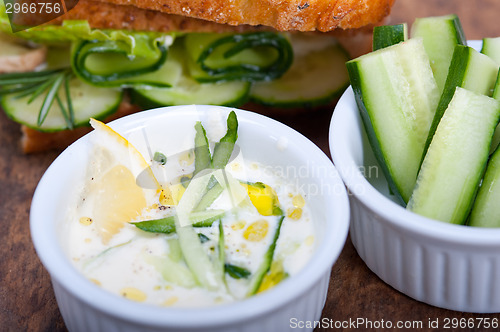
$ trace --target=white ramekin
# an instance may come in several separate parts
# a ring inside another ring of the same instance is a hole
[[[352,91],[350,87],[344,94],[337,105],[332,118],[330,129],[330,148],[333,160],[350,193],[351,216],[350,235],[357,252],[371,270],[385,282],[401,292],[417,300],[439,307],[461,311],[484,313],[500,312],[500,229],[482,229],[450,224],[429,219],[412,213],[393,201],[388,193],[388,185],[374,157],[365,132]]]
[[[304,268],[297,274],[268,291],[243,301],[207,308],[179,309],[158,307],[133,302],[107,292],[87,280],[75,269],[62,249],[62,213],[76,176],[85,170],[88,155],[88,135],[74,143],[59,156],[48,169],[38,185],[32,203],[30,214],[31,235],[38,255],[51,276],[53,286],[59,307],[65,322],[70,331],[161,331],[169,330],[182,331],[285,331],[291,329],[291,322],[312,321],[320,318],[327,294],[331,268],[343,248],[349,227],[349,206],[345,188],[331,161],[321,150],[299,133],[276,121],[254,113],[236,110],[239,122],[239,134],[238,143],[246,159],[277,167],[296,167],[302,169],[295,179],[299,185],[309,185],[322,190],[307,197],[316,227],[317,246],[313,256]],[[114,121],[110,125],[124,136],[142,129],[146,125],[180,121],[195,121],[211,112],[229,113],[229,108],[209,106],[178,106],[142,112]]]

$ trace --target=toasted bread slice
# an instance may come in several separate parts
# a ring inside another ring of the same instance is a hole
[[[337,29],[355,29],[371,24],[376,24],[389,14],[394,0],[185,0],[181,1],[177,0],[98,0],[103,2],[135,6],[141,8],[202,19],[209,21],[236,26],[237,25],[262,25],[272,27],[280,31],[318,31],[325,32]]]
[[[242,25],[236,27],[203,20],[146,9],[142,9],[137,7],[126,5],[118,5],[110,3],[88,0],[80,0],[76,7],[57,19],[53,20],[48,24],[59,24],[64,20],[87,20],[92,28],[105,29],[119,29],[141,31],[172,32],[215,32],[219,33],[226,32],[240,32],[260,29],[259,28],[246,25]]]

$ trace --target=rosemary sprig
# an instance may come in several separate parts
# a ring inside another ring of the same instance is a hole
[[[57,74],[58,76],[50,86],[49,90],[42,104],[41,109],[38,116],[37,125],[40,127],[45,119],[51,106],[52,106],[54,99],[57,95],[59,88],[61,85],[65,77],[64,73],[60,73],[62,74]]]
[[[47,70],[34,72],[12,73],[0,75],[0,96],[4,95],[13,94],[15,98],[24,98],[29,96],[28,105],[45,93],[45,96],[38,115],[37,124],[40,128],[45,120],[52,105],[56,101],[61,111],[66,122],[67,128],[74,129],[74,110],[71,98],[69,82],[73,75],[72,71],[68,68],[63,69]],[[63,94],[66,101],[66,106],[63,102],[63,100],[59,94],[59,90],[63,87]]]

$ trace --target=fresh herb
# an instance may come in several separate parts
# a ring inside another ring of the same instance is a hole
[[[248,278],[251,274],[247,269],[234,265],[226,263],[225,266],[225,272],[229,274],[231,277],[235,279]]]
[[[49,70],[33,72],[12,73],[0,75],[0,95],[14,94],[14,98],[23,98],[29,96],[28,103],[29,104],[45,93],[45,96],[37,118],[37,124],[40,128],[46,118],[48,113],[55,101],[56,101],[66,122],[68,129],[74,129],[74,111],[72,103],[69,85],[69,81],[73,76],[71,69],[65,68],[66,69]],[[63,102],[59,93],[62,86],[66,101],[66,106]]]
[[[206,243],[204,242],[210,241],[210,238],[205,235],[201,233],[198,233],[198,237],[199,237],[201,243]]]

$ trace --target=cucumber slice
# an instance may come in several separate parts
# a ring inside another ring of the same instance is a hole
[[[121,90],[108,88],[98,88],[85,83],[74,76],[69,82],[71,98],[74,111],[74,123],[75,127],[87,125],[90,118],[102,119],[115,112],[121,102],[123,94]],[[67,129],[67,124],[58,103],[54,102],[49,110],[46,118],[41,126],[37,126],[38,115],[45,97],[43,94],[39,96],[30,103],[28,103],[30,96],[19,98],[11,94],[2,97],[1,102],[2,107],[10,118],[17,122],[25,125],[39,131],[48,132],[52,132]],[[66,104],[66,99],[63,85],[61,86],[58,93],[63,103]]]
[[[247,100],[250,89],[251,83],[247,82],[204,83],[199,83],[190,77],[182,76],[176,85],[170,88],[154,88],[134,89],[133,100],[136,103],[144,107],[149,108],[164,106],[196,104],[231,106],[235,107],[244,104]]]
[[[500,149],[497,149],[488,162],[486,172],[472,209],[468,224],[469,226],[482,227],[500,227],[500,210],[498,207],[498,203],[500,200]]]
[[[411,37],[422,37],[424,40],[424,46],[431,62],[431,66],[440,92],[442,92],[447,78],[448,72],[456,44],[466,45],[467,43],[459,18],[455,15],[421,18],[417,18],[412,26]]]
[[[439,92],[429,64],[429,59],[425,51],[422,39],[415,39],[379,50],[347,62],[349,75],[356,99],[371,145],[389,183],[391,189],[400,199],[405,204],[410,197],[416,180],[422,154],[427,136],[439,98]]]
[[[484,38],[483,40],[483,44],[481,52],[482,53],[488,56],[493,60],[499,65],[500,65],[500,37],[496,37],[498,38]]]
[[[402,23],[404,24],[392,25],[378,26],[374,27],[373,34],[373,49],[374,51],[406,41],[408,38],[408,28],[406,23]]]
[[[252,101],[269,106],[284,107],[310,107],[327,104],[344,91],[348,84],[348,75],[344,63],[350,59],[344,49],[333,39],[329,45],[322,49],[309,52],[304,55],[295,56],[293,64],[290,68],[281,78],[268,82],[257,82],[251,87],[250,97]]]
[[[135,87],[132,91],[132,101],[145,108],[152,108],[164,106],[170,106],[192,104],[217,105],[238,107],[247,101],[251,83],[239,81],[231,82],[200,83],[194,79],[190,77],[189,73],[184,45],[182,39],[177,39],[176,43],[169,49],[169,57],[165,63],[174,62],[176,67],[176,81],[170,88]],[[165,72],[167,78],[171,73]],[[155,75],[155,73],[149,75]]]
[[[489,156],[489,150],[494,130],[500,118],[500,102],[492,98],[457,87],[454,96],[440,122],[419,173],[415,189],[408,204],[407,208],[414,212],[433,219],[456,224],[464,224],[468,215]]]
[[[422,159],[423,159],[441,119],[453,96],[457,86],[474,92],[488,96],[492,96],[499,68],[497,64],[487,56],[478,52],[471,47],[460,45],[456,45],[445,86],[442,94],[430,129]]]

